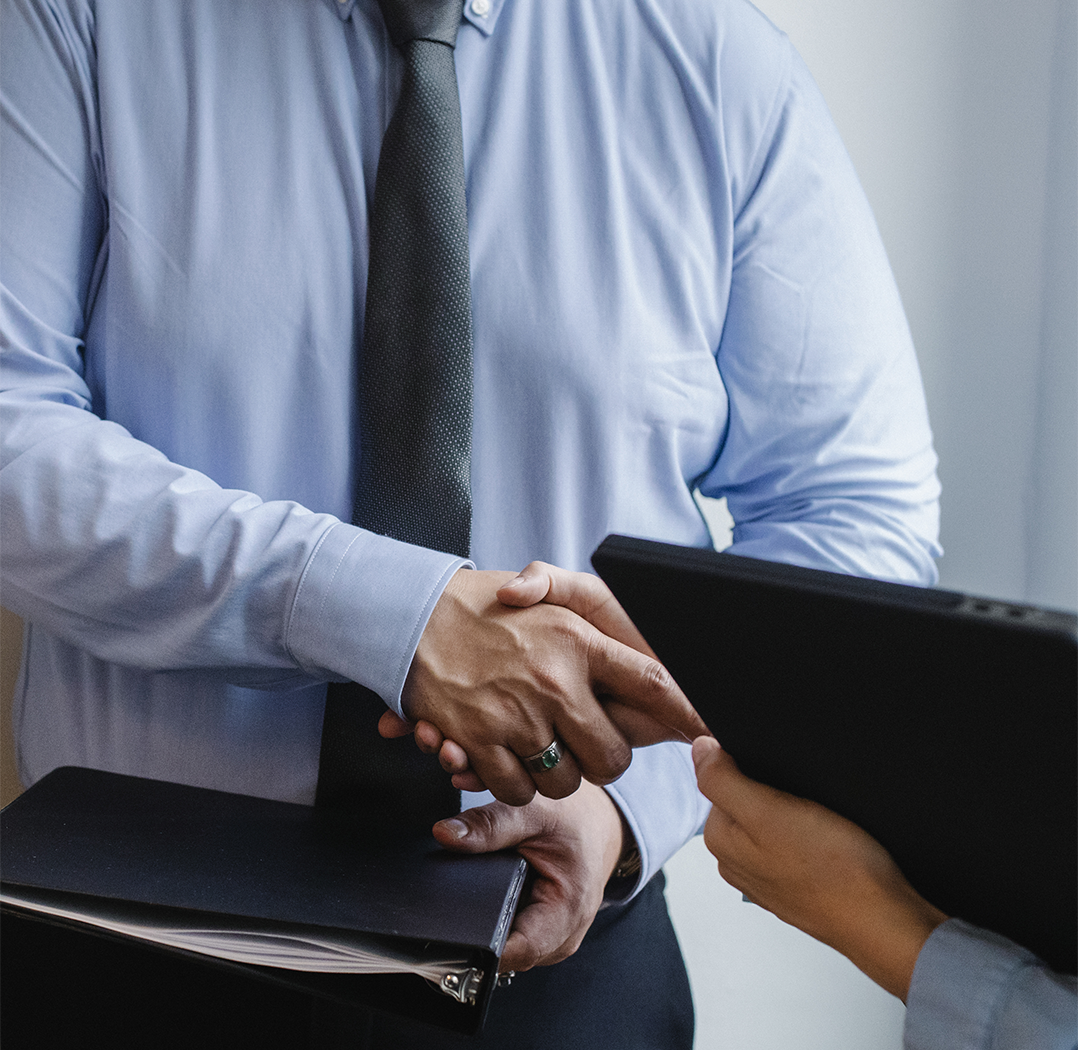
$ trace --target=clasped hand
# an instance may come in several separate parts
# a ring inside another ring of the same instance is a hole
[[[521,573],[460,570],[446,587],[422,636],[405,685],[402,704],[411,721],[407,724],[388,712],[379,727],[384,736],[396,736],[416,730],[416,743],[425,751],[437,753],[459,787],[490,790],[500,801],[516,806],[526,805],[536,793],[561,799],[575,792],[583,777],[597,785],[612,782],[629,766],[632,748],[665,740],[689,741],[708,730],[604,584],[595,577],[534,562]],[[563,744],[563,758],[553,769],[530,772],[525,759],[542,751],[556,738]]]

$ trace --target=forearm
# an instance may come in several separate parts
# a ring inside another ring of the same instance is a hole
[[[87,410],[63,406],[6,403],[3,412],[5,462],[0,476],[4,497],[0,518],[4,542],[4,595],[8,607],[103,660],[154,671],[217,669],[227,681],[259,685],[296,677],[357,679],[396,702],[418,637],[442,585],[461,561],[381,539],[286,501],[264,502],[250,492],[222,489],[200,473],[185,469]]]
[[[59,636],[105,660],[155,670],[232,665],[288,671],[296,668],[285,647],[287,618],[301,573],[333,520],[285,503],[267,506],[250,493],[221,490],[205,477],[172,464],[164,456],[84,409],[9,395],[3,402],[3,512],[5,604]]]
[[[878,879],[864,875],[860,882],[846,883],[840,909],[817,928],[806,923],[805,930],[838,950],[881,987],[904,1002],[907,998],[918,955],[936,927],[946,919],[945,915],[917,894],[895,870]]]
[[[154,671],[215,669],[235,684],[263,684],[297,678],[354,678],[396,701],[416,642],[439,590],[459,561],[376,537],[286,501],[264,502],[250,492],[223,489],[201,473],[184,468],[67,397],[32,386],[32,353],[9,343],[5,348],[1,483],[4,495],[0,516],[4,545],[3,575],[5,604],[62,639],[104,660]]]
[[[714,804],[705,829],[705,843],[716,858],[722,878],[780,919],[838,950],[886,990],[905,1000],[918,954],[935,927],[947,917],[914,891],[883,847],[854,823],[813,802],[793,796],[747,778],[713,738],[699,738],[692,747],[701,789]]]

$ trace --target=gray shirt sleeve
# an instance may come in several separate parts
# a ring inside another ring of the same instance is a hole
[[[935,929],[917,959],[908,997],[904,1037],[905,1050],[1072,1050],[1078,1047],[1078,1001],[1075,979],[1052,972],[1034,955],[1002,937],[953,918]]]

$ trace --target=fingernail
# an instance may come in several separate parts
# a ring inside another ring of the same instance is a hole
[[[464,821],[454,818],[449,818],[438,823],[450,834],[453,839],[460,840],[468,836],[469,830],[468,826]]]
[[[526,578],[522,575],[519,575],[505,584],[504,583],[503,587],[515,587],[524,582]]]

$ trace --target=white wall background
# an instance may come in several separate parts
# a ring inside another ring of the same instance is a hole
[[[944,485],[941,585],[1003,598],[1078,609],[1078,231],[1076,227],[1076,0],[758,0],[760,6],[794,41],[821,86],[875,209],[907,309],[924,376]],[[904,1008],[837,955],[749,904],[717,878],[712,860],[698,839],[668,865],[670,904],[688,962],[698,1006],[698,1050],[899,1050]]]

